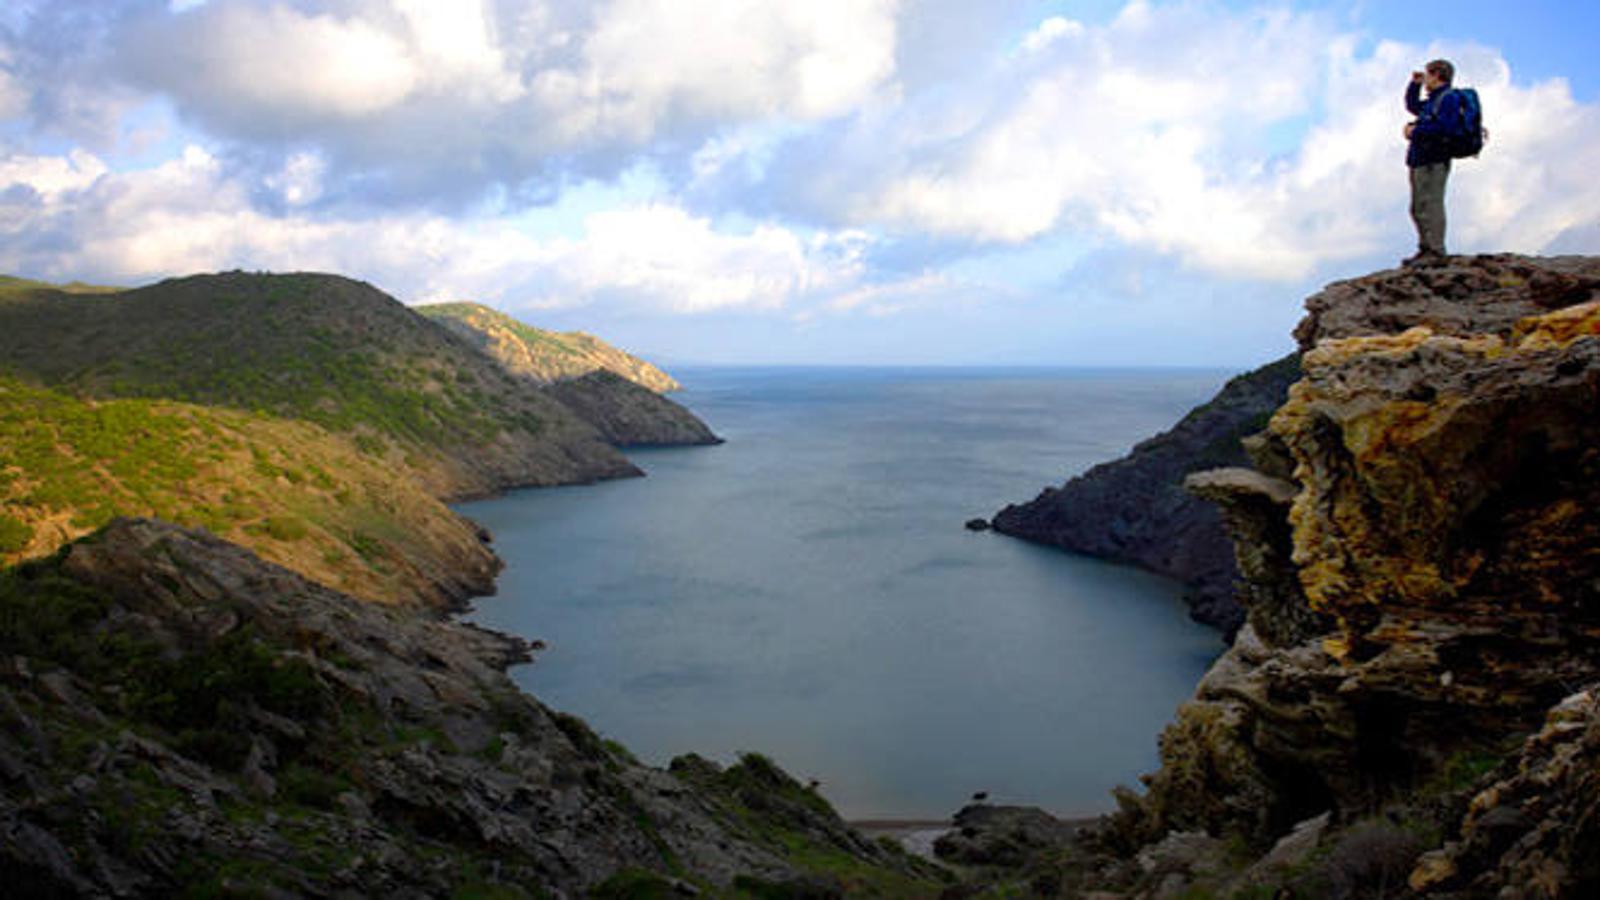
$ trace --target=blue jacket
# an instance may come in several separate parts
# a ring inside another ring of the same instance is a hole
[[[1421,97],[1421,85],[1412,81],[1406,89],[1405,102],[1407,110],[1416,117],[1408,148],[1407,165],[1413,168],[1441,162],[1448,162],[1451,158],[1446,146],[1446,137],[1458,129],[1461,117],[1461,101],[1459,95],[1449,87],[1430,92],[1425,100]]]

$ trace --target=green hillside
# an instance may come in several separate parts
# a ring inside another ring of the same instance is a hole
[[[314,579],[371,600],[441,606],[489,589],[497,563],[477,538],[476,529],[406,478],[400,478],[344,440],[314,426],[240,412],[151,399],[87,400],[0,375],[0,561],[7,564],[45,553],[120,516],[151,516],[205,528]]]
[[[416,307],[417,311],[445,325],[483,350],[512,372],[545,384],[580,378],[596,371],[608,371],[658,393],[679,390],[681,385],[656,366],[583,332],[552,332],[529,325],[503,313],[477,303],[446,303]]]
[[[75,281],[64,284],[56,284],[0,274],[0,297],[21,293],[44,290],[80,294],[114,293],[122,289],[114,287],[93,285]]]
[[[332,275],[227,273],[175,279],[130,291],[94,296],[47,291],[18,292],[0,299],[0,370],[84,397],[170,399],[307,422],[346,436],[368,456],[415,475],[431,492],[448,497],[480,495],[511,486],[578,482],[637,473],[585,423],[529,385],[509,375],[459,339],[369,285]]]

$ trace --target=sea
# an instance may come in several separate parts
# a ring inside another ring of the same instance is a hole
[[[1205,370],[938,369],[706,367],[673,370],[686,389],[674,395],[727,441],[716,447],[634,449],[627,454],[648,476],[584,486],[524,490],[455,507],[491,530],[505,563],[497,595],[476,601],[468,620],[546,643],[534,662],[511,671],[518,684],[552,707],[577,715],[651,765],[691,752],[725,763],[758,751],[810,783],[851,820],[939,820],[983,792],[991,803],[1036,805],[1068,818],[1112,809],[1111,789],[1155,768],[1158,734],[1224,646],[1218,633],[1189,621],[1179,584],[1138,570],[963,526],[1129,450],[1213,395],[1230,373]]]

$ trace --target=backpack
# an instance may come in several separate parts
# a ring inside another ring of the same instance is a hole
[[[1445,148],[1451,158],[1477,157],[1487,140],[1487,132],[1483,126],[1481,104],[1476,90],[1472,88],[1450,89],[1457,95],[1459,102],[1459,114],[1456,120],[1456,128],[1445,137]]]

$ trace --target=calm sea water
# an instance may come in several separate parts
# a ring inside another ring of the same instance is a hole
[[[745,749],[763,751],[801,779],[814,779],[847,817],[944,817],[982,790],[995,802],[1035,803],[1065,816],[1108,810],[1110,788],[1154,767],[1157,734],[1221,648],[1218,635],[1187,620],[1178,585],[1137,571],[963,528],[963,523],[1124,452],[1214,393],[1226,375],[1216,372],[718,369],[675,371],[688,389],[676,396],[729,441],[719,447],[645,450],[629,454],[649,477],[590,486],[523,491],[458,508],[491,529],[506,562],[498,596],[479,601],[471,620],[549,643],[535,663],[512,671],[519,684],[549,704],[581,716],[652,764],[690,750],[728,762]]]

